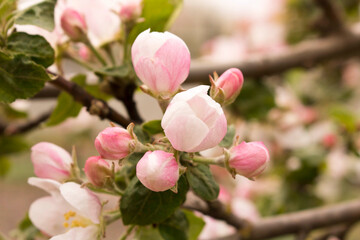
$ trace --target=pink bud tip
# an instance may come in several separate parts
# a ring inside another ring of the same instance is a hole
[[[224,104],[229,104],[233,102],[239,94],[243,85],[244,80],[242,72],[239,69],[235,68],[231,68],[224,72],[215,82],[215,95],[218,94],[220,88],[221,89],[224,95]],[[218,98],[215,96],[211,96],[215,99]]]
[[[72,9],[67,8],[63,13],[61,17],[61,26],[66,34],[68,35],[71,40],[76,41],[81,41],[85,36],[87,29],[86,21],[85,20],[83,16],[78,12]]]
[[[146,152],[144,156],[141,158],[136,167],[136,174],[141,183],[146,187],[154,192],[158,192],[165,191],[175,186],[176,182],[178,181],[179,175],[179,167],[177,163],[173,154],[159,150],[151,152],[151,151]]]
[[[244,176],[248,178],[253,178],[261,174],[265,170],[268,163],[270,159],[268,150],[262,142],[251,142],[247,143],[243,141],[242,143],[234,147],[230,151],[230,155],[229,164],[230,168],[233,168],[236,172],[236,173]]]
[[[163,33],[157,32],[151,32],[149,29],[139,34],[132,47],[132,60],[136,74],[139,78],[149,89],[154,95],[170,96],[177,92],[180,86],[186,79],[189,73],[190,65],[190,53],[184,41],[172,33],[167,32]]]
[[[84,171],[89,181],[95,186],[102,187],[106,182],[107,178],[112,177],[112,172],[109,163],[107,162],[99,156],[95,156],[88,158],[85,163],[84,170]]]
[[[121,8],[119,13],[120,19],[124,22],[132,21],[135,20],[140,17],[142,10],[142,0],[128,0],[123,2],[122,3]]]
[[[126,156],[130,154],[130,141],[133,139],[127,130],[119,127],[108,127],[98,134],[95,140],[95,146],[101,157],[111,160],[117,160],[125,158]]]
[[[62,148],[54,144],[46,142],[41,142],[31,147],[31,158],[34,168],[35,175],[38,177],[52,179],[60,182],[70,178],[71,166],[73,162],[72,158],[68,152]]]

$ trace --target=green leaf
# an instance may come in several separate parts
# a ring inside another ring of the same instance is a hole
[[[186,176],[190,186],[196,195],[205,200],[210,201],[214,200],[218,197],[219,191],[219,187],[215,180],[214,179],[211,173],[208,165],[204,164],[199,164],[196,166],[188,166],[186,173]]]
[[[229,125],[231,126],[228,126],[226,135],[225,136],[221,142],[220,141],[219,146],[226,148],[228,148],[232,146],[236,131],[235,126],[233,125]]]
[[[161,120],[154,120],[147,122],[143,124],[142,125],[142,129],[148,133],[148,134],[152,135],[164,132],[161,126]]]
[[[78,74],[71,79],[71,81],[76,83],[80,86],[82,87],[89,93],[96,98],[101,99],[106,101],[107,100],[113,97],[101,91],[99,85],[95,84],[96,85],[90,85],[86,83],[86,75],[82,74]]]
[[[138,125],[135,125],[134,130],[134,132],[140,142],[144,144],[149,143],[151,139],[148,133],[144,131],[142,127]]]
[[[163,240],[163,239],[159,232],[159,229],[152,226],[147,226],[143,227],[138,227],[138,229],[135,235],[133,240]]]
[[[137,36],[142,32],[147,29],[151,28],[151,31],[157,31],[162,32],[166,30],[170,26],[172,22],[176,17],[180,10],[182,5],[182,0],[143,0],[143,8],[142,17],[146,20],[136,25],[130,33],[128,41],[129,44],[132,44]]]
[[[8,158],[1,156],[0,157],[0,178],[5,176],[9,171],[11,167],[11,162]]]
[[[55,25],[54,22],[54,10],[56,2],[56,0],[45,0],[28,8],[24,10],[19,13],[16,20],[15,19],[15,23],[22,25],[35,25],[44,29],[48,31],[53,31]]]
[[[13,233],[13,234],[16,239],[29,240],[37,239],[37,237],[42,235],[38,229],[33,225],[27,213],[23,220],[19,223],[18,227]]]
[[[115,77],[124,78],[128,77],[131,71],[131,67],[128,65],[121,65],[123,66],[108,67],[101,69],[96,72],[95,73],[99,76],[108,76]]]
[[[28,149],[28,145],[23,138],[16,136],[0,136],[0,155],[2,155],[20,152]]]
[[[159,230],[162,237],[166,240],[187,240],[188,238],[189,223],[187,219],[185,214],[181,211],[177,210],[171,217],[167,219],[159,225]]]
[[[188,238],[188,240],[197,240],[202,230],[205,225],[205,221],[201,218],[196,216],[193,212],[186,210],[182,210],[185,214],[189,223]]]
[[[0,102],[12,102],[19,98],[25,99],[33,96],[43,88],[46,81],[50,80],[50,78],[43,67],[33,62],[26,57],[22,55],[18,55],[11,57],[1,52],[0,53]]]
[[[126,161],[123,161],[123,164],[120,170],[116,174],[115,178],[115,182],[117,185],[121,190],[125,190],[129,184],[132,178],[135,176],[136,172],[136,165],[139,160],[143,157],[144,153],[136,152],[128,156]]]
[[[240,94],[237,98],[234,103],[230,105],[230,107],[234,113],[243,117],[246,119],[250,119],[265,120],[269,111],[275,106],[275,97],[273,90],[269,88],[266,84],[261,81],[245,81],[242,89]]]
[[[47,126],[53,126],[57,125],[61,123],[70,117],[77,117],[82,107],[82,105],[74,100],[72,96],[65,92],[62,92],[59,96],[57,102],[57,104],[49,119],[46,123]]]
[[[185,177],[180,177],[178,184],[178,193],[175,193],[170,190],[162,192],[154,192],[148,189],[144,186],[141,183],[136,177],[134,177],[121,199],[120,206],[123,222],[126,225],[132,224],[141,225],[145,225],[162,222],[174,213],[175,211],[185,200],[188,189],[188,184]]]
[[[15,119],[19,119],[26,118],[28,113],[20,111],[13,108],[10,105],[6,104],[1,104],[0,102],[0,113],[7,119],[11,120]]]
[[[357,116],[350,110],[345,106],[335,106],[330,109],[330,117],[336,122],[343,127],[349,132],[355,132],[357,127]]]
[[[26,33],[22,32],[13,32],[9,37],[7,43],[7,49],[13,54],[23,54],[25,55],[35,62],[45,67],[45,68],[53,64],[55,55],[54,51],[48,42],[42,36],[36,35],[30,35]]]

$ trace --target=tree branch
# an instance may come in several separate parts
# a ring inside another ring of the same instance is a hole
[[[102,119],[108,119],[113,122],[117,123],[126,128],[126,127],[132,122],[121,115],[113,109],[105,102],[94,97],[87,92],[81,87],[75,83],[68,81],[61,76],[57,76],[55,80],[50,81],[51,84],[63,90],[72,95],[75,101],[79,102],[86,107],[89,113],[93,115],[98,115]],[[50,73],[56,75],[56,74],[49,72]]]
[[[36,118],[37,119],[29,120],[28,122],[21,124],[11,124],[0,127],[0,132],[1,136],[3,134],[7,136],[10,136],[27,132],[35,128],[45,121],[49,118],[52,112],[52,111],[45,113]]]
[[[207,84],[209,81],[208,77],[213,71],[217,71],[220,74],[232,67],[236,67],[240,69],[246,78],[255,78],[270,75],[278,74],[295,67],[310,68],[327,61],[337,59],[344,57],[355,56],[360,54],[360,25],[359,25],[353,27],[349,34],[338,35],[320,39],[308,40],[291,47],[279,54],[262,57],[250,57],[245,61],[239,63],[225,64],[208,64],[206,66],[194,63],[191,70],[188,78],[186,82],[199,82]]]
[[[321,207],[302,211],[264,218],[254,223],[250,223],[231,214],[226,211],[224,206],[218,201],[214,201],[207,206],[202,200],[197,199],[189,201],[184,204],[184,207],[189,209],[198,211],[214,218],[226,221],[230,225],[238,229],[241,236],[241,240],[254,240],[267,239],[273,237],[289,234],[297,234],[305,231],[305,232],[320,228],[341,224],[352,222],[360,220],[360,200],[355,200],[330,206]]]
[[[328,0],[314,0],[314,1],[323,11],[325,19],[326,17],[327,23],[327,27],[335,33],[343,33],[347,31],[343,21],[342,14],[339,10],[339,6],[335,6],[334,1]]]

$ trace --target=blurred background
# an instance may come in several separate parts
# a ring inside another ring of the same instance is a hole
[[[310,64],[308,68],[302,68],[307,63],[267,76],[248,76],[244,74],[245,82],[240,96],[226,111],[229,123],[233,124],[240,139],[247,141],[263,141],[271,152],[271,167],[254,182],[238,176],[234,182],[223,169],[213,168],[214,175],[221,184],[220,198],[236,215],[254,221],[262,217],[306,209],[356,198],[360,196],[360,74],[359,48],[356,52],[346,56],[332,57],[320,64]],[[205,77],[219,66],[237,67],[249,60],[271,58],[285,54],[305,41],[311,41],[315,39],[325,40],[339,33],[334,23],[327,19],[322,8],[313,0],[184,0],[183,8],[170,30],[185,41],[192,55],[192,72],[215,66]],[[0,231],[7,233],[18,225],[33,200],[47,194],[26,184],[28,177],[34,176],[30,156],[30,147],[41,141],[53,142],[69,151],[75,145],[81,165],[89,157],[97,154],[93,144],[96,135],[110,123],[106,120],[102,121],[97,116],[90,116],[84,108],[77,118],[71,118],[54,127],[41,126],[25,134],[10,137],[0,136]],[[0,118],[2,122],[21,123],[23,117],[34,118],[53,108],[57,98],[18,100],[9,107],[0,107]],[[355,0],[332,1],[345,27],[354,28],[360,19],[360,2]],[[155,100],[137,90],[135,97],[142,117],[146,120],[161,119],[162,113]],[[233,228],[211,219],[206,219],[207,224],[200,239],[225,236],[234,232]],[[76,72],[85,71],[71,62],[64,62],[65,73],[70,77]],[[359,240],[360,226],[353,228],[346,239]],[[110,101],[110,105],[126,115],[124,107],[115,101]],[[183,86],[187,88],[198,84],[195,78]],[[203,154],[217,155],[216,149]],[[292,240],[292,236],[275,239]]]

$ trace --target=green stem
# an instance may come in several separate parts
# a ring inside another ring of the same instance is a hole
[[[87,39],[88,40],[84,41],[84,44],[93,52],[96,57],[101,63],[103,66],[107,66],[107,64],[103,57],[100,54],[95,48],[89,40]]]
[[[116,62],[114,56],[113,56],[110,44],[107,44],[103,47],[113,66],[116,66]]]
[[[207,158],[200,156],[195,155],[192,159],[194,162],[206,164],[218,165],[219,166],[225,167],[224,157],[223,156],[216,158]]]
[[[129,32],[128,27],[125,22],[123,25],[123,30],[124,28],[123,33],[123,64],[125,64],[127,62],[128,58],[128,44],[127,44]]]
[[[132,225],[132,227],[131,225],[120,239],[121,240],[126,240],[129,235],[130,235],[132,231],[135,226],[136,225]]]
[[[122,217],[121,213],[117,211],[117,213],[110,216],[106,216],[106,221],[105,219],[106,225],[110,225],[112,223],[116,221]]]
[[[95,70],[92,66],[85,62],[69,54],[66,54],[66,58],[67,57],[71,60],[82,66],[87,69],[93,72],[95,72]]]

